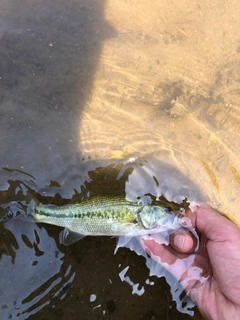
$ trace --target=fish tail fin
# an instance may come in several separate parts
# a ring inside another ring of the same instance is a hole
[[[11,219],[19,217],[27,218],[28,217],[34,217],[34,214],[40,204],[40,202],[35,195],[36,193],[34,189],[32,189],[23,182],[19,182],[12,191],[14,192],[13,198],[9,202],[1,204],[0,207],[2,213],[0,218],[0,222],[5,222]]]
[[[23,218],[34,217],[34,214],[36,210],[36,204],[35,200],[31,199],[30,201],[26,202],[25,200],[23,201],[15,200],[8,203],[3,204],[0,206],[2,210],[6,213],[1,217],[0,222],[5,222],[12,219],[17,218]]]
[[[17,193],[14,201],[11,202],[11,207],[15,207],[22,212],[21,216],[22,215],[29,217],[33,217],[36,210],[39,207],[40,203],[40,202],[34,194],[34,192],[32,192],[27,188],[24,189],[20,189]]]

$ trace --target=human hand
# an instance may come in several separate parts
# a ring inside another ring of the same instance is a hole
[[[221,215],[206,205],[205,204],[196,205],[194,212],[188,210],[186,214],[191,221],[192,225],[197,231],[200,237],[200,242],[199,249],[195,252],[196,241],[191,233],[184,230],[175,231],[170,237],[170,246],[159,244],[154,238],[142,238],[145,248],[154,260],[158,261],[162,265],[176,277],[182,285],[186,292],[196,304],[203,315],[209,319],[213,320],[230,319],[240,319],[240,229],[231,221]]]

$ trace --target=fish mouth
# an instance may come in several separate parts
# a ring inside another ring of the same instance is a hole
[[[180,219],[184,217],[185,217],[186,213],[185,209],[184,208],[180,208],[178,212],[177,211],[176,216]]]

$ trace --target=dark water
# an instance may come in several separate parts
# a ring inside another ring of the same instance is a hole
[[[108,237],[88,237],[69,247],[63,247],[58,240],[60,228],[36,224],[19,218],[13,219],[23,208],[14,207],[16,211],[12,212],[11,203],[30,194],[38,197],[42,202],[60,204],[72,202],[83,197],[99,194],[121,194],[133,199],[139,196],[143,198],[148,194],[169,193],[169,185],[174,183],[168,179],[168,173],[173,172],[175,190],[171,189],[172,194],[179,194],[172,200],[179,204],[186,196],[190,199],[196,196],[196,186],[192,189],[192,182],[182,176],[173,168],[160,163],[152,162],[147,158],[138,161],[136,165],[120,160],[87,159],[78,147],[78,137],[82,111],[91,96],[92,83],[104,39],[117,36],[115,31],[104,19],[104,1],[24,1],[19,2],[12,0],[0,4],[0,108],[1,112],[0,123],[0,202],[1,206],[0,241],[0,297],[1,319],[150,319],[187,319],[191,317],[178,312],[171,296],[170,289],[163,278],[150,277],[145,258],[126,248],[120,248],[115,255],[116,239]],[[153,173],[161,166],[162,174],[156,177]],[[196,309],[194,319],[202,319]]]

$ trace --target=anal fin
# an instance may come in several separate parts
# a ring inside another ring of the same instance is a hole
[[[84,237],[85,236],[81,234],[70,230],[67,228],[64,229],[64,230],[60,232],[59,236],[59,240],[60,244],[64,244],[62,245],[68,246],[76,242]]]

